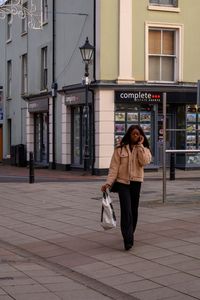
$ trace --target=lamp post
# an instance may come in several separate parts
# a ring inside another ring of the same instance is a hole
[[[85,98],[84,115],[85,135],[84,154],[84,170],[87,171],[89,170],[90,151],[89,146],[89,110],[88,99],[89,79],[89,65],[92,61],[94,51],[94,47],[89,43],[88,36],[83,46],[79,47],[83,61],[85,64],[85,72],[84,76],[85,90]]]

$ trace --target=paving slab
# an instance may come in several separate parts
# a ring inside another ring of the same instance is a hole
[[[119,225],[120,221],[120,213],[119,202],[116,194],[112,195],[113,203],[118,221],[116,230],[105,231],[100,227],[101,194],[100,187],[105,177],[97,178],[78,174],[68,175],[58,172],[50,172],[50,170],[38,171],[38,182],[31,184],[24,182],[0,182],[0,297],[24,300],[43,299],[117,299],[173,299],[200,299],[200,240],[199,236],[200,228],[200,190],[196,172],[188,179],[185,173],[177,172],[178,179],[174,181],[167,181],[167,203],[162,203],[162,182],[160,174],[146,173],[146,180],[142,186],[138,225],[135,237],[135,245],[129,252],[124,251]],[[14,170],[10,169],[4,172],[8,176],[22,176],[26,170],[20,170],[21,174]],[[45,181],[39,180],[45,176]],[[2,170],[0,166],[0,177]]]

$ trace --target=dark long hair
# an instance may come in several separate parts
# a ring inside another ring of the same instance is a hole
[[[144,138],[143,146],[150,149],[149,143],[147,138],[141,126],[137,125],[131,125],[126,132],[120,143],[119,147],[122,147],[126,145],[131,144],[131,132],[135,129],[137,129]]]

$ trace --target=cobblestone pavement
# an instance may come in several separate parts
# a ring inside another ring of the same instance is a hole
[[[104,231],[100,225],[101,196],[100,187],[105,177],[93,177],[79,173],[67,174],[54,171],[38,171],[37,178],[38,182],[31,184],[27,182],[0,182],[0,300],[15,299],[20,300],[89,299],[136,299],[147,300],[168,299],[177,300],[200,299],[200,188],[198,176],[199,172],[185,173],[177,171],[177,181],[167,181],[167,195],[166,202],[162,203],[162,178],[160,173],[147,173],[145,182],[142,187],[138,225],[135,237],[135,245],[131,251],[124,251],[119,225],[119,204],[116,193],[112,195],[113,203],[117,216],[118,225],[115,230]],[[3,176],[21,177],[27,170],[23,168],[19,170],[11,169],[0,166],[0,181]],[[39,179],[46,177],[45,183]]]

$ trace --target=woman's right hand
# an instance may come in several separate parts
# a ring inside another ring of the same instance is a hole
[[[108,184],[104,184],[103,186],[102,184],[101,191],[104,192],[109,188],[110,188],[110,185]]]

